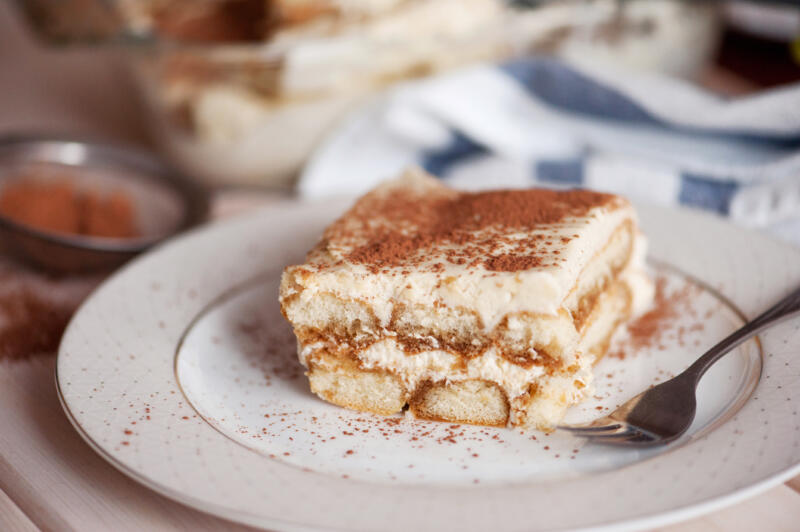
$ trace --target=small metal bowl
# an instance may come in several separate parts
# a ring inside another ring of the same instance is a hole
[[[46,271],[61,273],[72,273],[111,270],[164,239],[206,220],[209,201],[207,192],[197,184],[168,167],[152,154],[136,149],[86,140],[31,137],[0,137],[0,189],[12,180],[31,174],[47,179],[68,180],[79,187],[120,191],[130,198],[141,235],[134,238],[111,238],[50,232],[27,225],[0,214],[0,250]]]

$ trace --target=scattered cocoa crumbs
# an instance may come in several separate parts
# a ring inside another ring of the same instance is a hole
[[[80,303],[101,280],[100,276],[65,278],[54,278],[47,275],[29,270],[23,266],[6,259],[0,259],[0,359],[17,360],[37,355],[54,353],[58,346],[62,334],[71,316]]]
[[[543,257],[536,255],[524,255],[504,254],[497,256],[488,258],[484,260],[484,264],[487,270],[494,271],[518,271],[530,268],[541,266],[543,262]]]
[[[684,313],[694,314],[691,304],[697,288],[688,282],[677,290],[667,293],[668,278],[660,276],[655,279],[655,295],[652,309],[626,325],[627,335],[622,345],[608,356],[615,358],[623,359],[644,349],[655,348],[664,349],[665,334],[672,329],[675,321]],[[680,327],[676,333],[676,339],[682,347],[685,342],[684,336],[687,331],[698,331],[703,329],[703,324],[699,322],[687,327]]]
[[[425,190],[397,187],[389,192],[379,189],[367,195],[326,231],[322,244],[333,248],[352,249],[346,256],[347,260],[365,265],[375,273],[394,267],[417,266],[427,262],[432,271],[442,271],[444,262],[473,266],[481,265],[489,271],[519,271],[555,262],[552,251],[553,240],[532,231],[540,231],[571,218],[584,216],[593,208],[610,207],[619,200],[613,195],[584,190],[557,191],[544,189],[510,190],[482,192],[460,192],[427,184]],[[561,237],[561,243],[569,242],[570,237]]]
[[[0,296],[0,306],[5,317],[5,324],[0,330],[0,359],[4,358],[17,359],[35,354],[53,352],[57,348],[59,341],[72,313],[72,309],[66,308],[57,308],[31,290],[24,288]]]

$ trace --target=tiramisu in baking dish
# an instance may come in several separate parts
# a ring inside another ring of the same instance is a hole
[[[651,302],[652,287],[644,272],[645,240],[638,229],[636,213],[628,201],[618,196],[583,190],[509,190],[469,193],[452,190],[418,169],[373,189],[327,229],[303,264],[286,268],[280,288],[281,309],[294,328],[301,362],[305,365],[312,391],[328,402],[348,408],[388,415],[407,409],[417,417],[451,422],[547,429],[558,423],[568,407],[588,397],[592,389],[592,366],[605,352],[615,328]]]

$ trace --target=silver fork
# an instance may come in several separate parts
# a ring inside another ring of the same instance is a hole
[[[800,286],[763,313],[715,345],[680,374],[632,398],[610,414],[583,426],[559,426],[558,429],[605,444],[643,447],[667,444],[677,439],[688,430],[696,414],[696,388],[701,378],[712,365],[736,347],[765,329],[800,313]]]

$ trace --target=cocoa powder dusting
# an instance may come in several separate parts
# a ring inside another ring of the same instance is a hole
[[[0,304],[6,317],[6,325],[0,329],[0,358],[18,359],[30,355],[55,351],[63,331],[67,324],[72,312],[69,308],[59,308],[51,304],[29,289],[24,288],[15,292],[0,296]]]
[[[362,241],[346,257],[349,261],[366,265],[373,273],[389,267],[419,266],[441,247],[439,254],[443,260],[452,264],[475,266],[482,265],[486,270],[512,272],[546,265],[555,261],[551,238],[542,243],[543,235],[531,232],[545,230],[568,219],[586,216],[591,209],[610,206],[617,198],[613,195],[584,190],[559,191],[546,189],[508,190],[472,193],[458,192],[438,186],[430,186],[427,191],[412,190],[396,187],[391,194],[367,194],[345,216],[330,227],[326,233],[324,243]],[[566,236],[562,243],[570,241]]]
[[[43,354],[51,354],[56,351],[65,327],[78,305],[101,280],[101,276],[57,279],[35,272],[30,271],[14,263],[0,258],[0,360],[17,360]]]
[[[668,294],[667,290],[668,278],[660,276],[655,279],[655,291],[653,309],[625,325],[628,335],[622,345],[616,350],[607,355],[611,357],[623,359],[642,350],[662,346],[665,333],[671,330],[676,319],[684,312],[692,312],[691,306],[692,298],[695,292],[695,287],[688,283],[679,289]],[[683,344],[683,331],[679,330],[677,336],[679,343]],[[702,322],[691,327],[695,330],[702,329]]]

